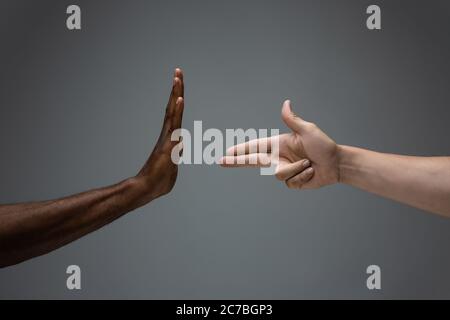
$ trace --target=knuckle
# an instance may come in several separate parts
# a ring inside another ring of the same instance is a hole
[[[171,123],[168,127],[168,131],[167,129],[168,134],[172,137],[173,132],[174,134],[175,129],[172,125]]]
[[[280,181],[284,180],[283,177],[282,173],[278,172],[276,172],[275,175],[276,179],[280,180]]]
[[[295,188],[294,184],[290,181],[288,181],[290,180],[286,181],[286,186],[290,189],[295,189]]]
[[[311,131],[317,129],[317,125],[315,123],[311,122],[307,122],[306,124],[306,128]]]

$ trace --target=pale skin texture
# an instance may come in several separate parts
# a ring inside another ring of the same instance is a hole
[[[227,150],[227,155],[221,159],[221,165],[225,167],[264,167],[273,158],[270,154],[270,146],[274,139],[279,139],[279,148],[280,160],[277,164],[276,177],[286,183],[289,188],[298,189],[314,189],[338,183],[344,183],[393,200],[434,213],[450,217],[450,157],[419,157],[380,153],[359,148],[337,144],[329,137],[315,124],[304,120],[292,112],[290,101],[285,101],[282,108],[282,119],[291,130],[291,133],[265,139],[259,139],[235,146]],[[255,146],[268,145],[268,152],[256,155]],[[311,164],[309,168],[304,163],[308,158]],[[250,164],[255,157],[260,161]]]
[[[184,104],[184,85],[183,74],[180,69],[176,69],[174,73],[172,89],[167,107],[164,121],[160,136],[149,158],[137,175],[111,186],[106,187],[55,200],[20,204],[0,205],[0,267],[8,266],[47,253],[79,238],[109,223],[127,213],[148,203],[153,200],[170,192],[174,186],[177,176],[177,166],[171,160],[171,150],[180,142],[171,140],[171,133],[181,127]]]

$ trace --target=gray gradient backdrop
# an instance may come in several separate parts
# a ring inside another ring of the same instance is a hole
[[[285,128],[280,118],[281,101],[290,97],[297,113],[314,122],[338,142],[388,152],[421,155],[450,155],[450,73],[450,6],[448,1],[375,1],[382,9],[382,31],[368,31],[365,26],[365,10],[373,1],[73,1],[81,6],[83,30],[70,33],[65,25],[67,1],[1,1],[0,8],[0,204],[54,198],[117,182],[138,172],[159,134],[174,66],[182,66],[186,79],[186,101],[184,127],[192,129],[194,120],[203,120],[205,128]],[[337,185],[314,191],[291,191],[272,177],[261,177],[257,170],[225,170],[217,166],[182,166],[174,192],[57,251],[10,268],[0,270],[0,298],[371,298],[450,298],[450,221],[343,185]],[[82,267],[82,291],[67,291],[65,268],[72,263]],[[372,263],[382,267],[382,291],[367,291],[365,268]]]

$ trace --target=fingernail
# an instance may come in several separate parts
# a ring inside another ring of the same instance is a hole
[[[310,161],[309,160],[305,160],[303,164],[304,166],[305,167],[311,166],[310,165]]]
[[[309,167],[309,168],[305,170],[307,174],[311,174],[313,172],[313,168],[311,167]]]

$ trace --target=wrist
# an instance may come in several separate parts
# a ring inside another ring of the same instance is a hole
[[[348,184],[351,179],[352,169],[350,168],[354,167],[354,164],[356,152],[356,148],[344,145],[338,145],[338,166],[337,164],[338,170],[338,183]]]
[[[124,182],[132,194],[136,207],[142,206],[148,203],[157,198],[152,192],[150,184],[145,177],[139,175],[125,180]]]

